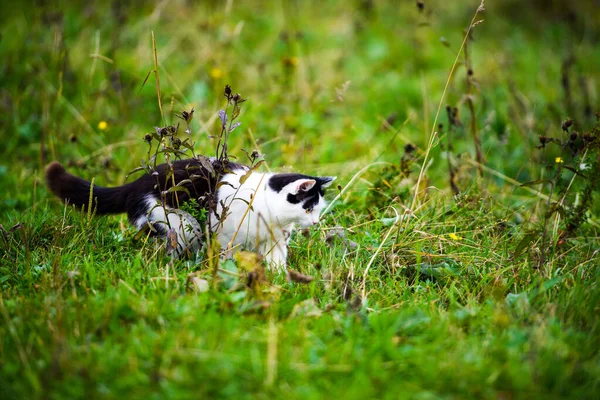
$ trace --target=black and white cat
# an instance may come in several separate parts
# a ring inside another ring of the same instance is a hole
[[[168,232],[177,234],[176,257],[184,250],[196,250],[203,239],[199,224],[190,214],[179,209],[178,205],[192,198],[201,198],[211,192],[217,194],[215,215],[209,217],[211,231],[216,233],[221,247],[229,257],[236,251],[243,249],[257,252],[263,255],[271,268],[286,268],[287,247],[292,231],[296,226],[307,227],[317,224],[322,210],[326,204],[323,197],[325,188],[331,184],[336,177],[315,177],[293,173],[271,173],[249,172],[249,166],[228,162],[225,173],[217,183],[213,168],[218,161],[201,156],[197,158],[174,161],[172,171],[167,164],[160,164],[152,174],[146,174],[135,181],[118,187],[109,188],[94,185],[91,194],[92,201],[91,210],[98,214],[114,214],[126,212],[129,220],[136,228],[142,229],[148,226],[160,236],[166,236]],[[68,173],[60,163],[52,162],[46,169],[46,180],[51,191],[65,202],[85,211],[89,208],[91,183]],[[169,191],[175,184],[185,187],[187,191]]]

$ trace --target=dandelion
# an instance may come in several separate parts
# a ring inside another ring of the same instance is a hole
[[[224,76],[224,72],[220,69],[215,67],[213,67],[210,72],[210,74],[211,78],[216,80],[221,78]]]
[[[560,164],[565,162],[563,160],[562,157],[556,157],[555,159],[555,163]]]
[[[463,239],[462,237],[454,233],[451,233],[447,236],[449,236],[449,238],[455,241],[459,241]]]
[[[107,122],[105,121],[100,121],[98,124],[98,129],[102,131],[106,130],[108,126]]]

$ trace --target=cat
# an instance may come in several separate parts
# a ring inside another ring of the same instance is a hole
[[[84,211],[89,211],[99,215],[127,213],[130,223],[140,230],[148,227],[156,236],[165,237],[174,257],[179,257],[183,252],[194,251],[202,244],[202,233],[200,225],[194,217],[178,207],[191,198],[201,199],[205,209],[212,200],[213,212],[208,215],[207,224],[210,231],[215,233],[225,256],[230,257],[237,251],[243,249],[262,254],[271,270],[285,269],[287,264],[287,246],[295,226],[307,227],[317,224],[320,218],[320,213],[325,206],[324,189],[334,181],[336,177],[316,177],[293,173],[264,173],[253,171],[248,166],[227,161],[223,173],[218,182],[214,170],[223,165],[217,159],[198,156],[194,158],[174,161],[171,168],[168,164],[158,165],[152,173],[119,187],[102,187],[68,173],[59,162],[51,162],[46,169],[46,180],[50,191],[65,202]],[[180,191],[175,186],[186,188]]]

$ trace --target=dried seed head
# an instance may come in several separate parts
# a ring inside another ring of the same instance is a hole
[[[172,142],[173,146],[174,149],[177,150],[180,148],[181,144],[181,140],[178,138],[173,138]]]
[[[592,139],[591,135],[587,132],[585,132],[582,137],[583,141],[587,143],[587,142],[591,142],[592,140]]]
[[[152,135],[149,133],[147,133],[144,137],[144,141],[145,141],[150,144],[152,141]]]
[[[229,98],[231,95],[232,91],[230,86],[228,85],[226,85],[224,91],[224,93],[225,97]]]
[[[194,112],[195,111],[193,107],[189,112],[184,110],[184,111],[181,112],[181,116],[183,120],[187,123],[190,123],[192,121]]]
[[[393,126],[396,121],[398,117],[398,114],[394,112],[393,112],[387,116],[386,121],[390,126]]]
[[[298,57],[292,56],[290,57],[285,57],[281,60],[283,65],[288,71],[298,66],[299,61]]]
[[[312,276],[300,273],[296,271],[289,269],[288,270],[288,279],[290,282],[294,282],[298,283],[307,284],[313,281],[314,278]]]
[[[406,154],[410,154],[416,150],[416,146],[410,143],[408,143],[404,146],[404,150]]]
[[[563,121],[562,126],[563,131],[568,132],[569,128],[572,126],[573,122],[574,121],[568,118]]]
[[[575,141],[576,140],[578,136],[578,132],[574,131],[573,131],[570,136],[570,140],[573,141]]]
[[[258,266],[248,273],[247,280],[247,286],[250,288],[254,288],[259,289],[260,285],[266,282],[267,282],[265,272],[263,267]]]

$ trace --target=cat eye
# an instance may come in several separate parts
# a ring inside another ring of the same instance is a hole
[[[308,208],[310,209],[306,209],[306,213],[308,214],[312,213],[313,209],[314,208]]]

